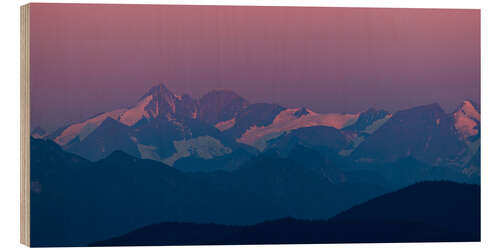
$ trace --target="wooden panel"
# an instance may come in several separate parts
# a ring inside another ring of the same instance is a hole
[[[21,7],[21,37],[20,41],[21,67],[20,74],[21,96],[20,98],[21,102],[21,155],[20,159],[21,163],[21,179],[20,184],[21,193],[20,202],[21,212],[20,214],[21,218],[20,237],[21,243],[30,246],[30,97],[30,33],[30,6],[28,4]]]

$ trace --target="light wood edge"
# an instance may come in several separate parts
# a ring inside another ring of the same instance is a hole
[[[21,6],[20,20],[21,21],[20,38],[20,76],[21,94],[20,98],[21,102],[21,106],[20,110],[21,116],[21,151],[20,160],[21,164],[20,179],[20,218],[20,242],[26,246],[30,246],[30,4]]]

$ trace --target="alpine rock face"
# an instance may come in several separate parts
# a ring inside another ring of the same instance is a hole
[[[199,119],[208,123],[212,125],[225,121],[229,121],[234,118],[237,114],[241,112],[249,106],[249,102],[232,91],[222,90],[220,91],[212,91],[200,98],[199,103]]]

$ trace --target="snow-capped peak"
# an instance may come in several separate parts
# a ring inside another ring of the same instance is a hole
[[[139,100],[134,106],[124,109],[120,109],[113,111],[100,114],[82,122],[73,124],[69,126],[65,129],[53,140],[60,145],[65,145],[77,137],[82,140],[89,134],[95,130],[108,117],[118,121],[127,126],[132,126],[143,119],[152,119],[160,116],[165,117],[168,119],[175,119],[177,105],[190,100],[189,96],[178,96],[169,91],[163,83],[150,88]],[[182,112],[187,113],[187,116],[196,117],[197,108],[192,105],[187,108],[182,109]]]
[[[177,102],[184,100],[179,96],[174,94],[169,90],[168,90],[164,84],[160,84],[152,87],[148,90],[144,96],[140,98],[139,102],[133,107],[126,111],[119,119],[119,121],[126,125],[131,126],[139,121],[144,118],[148,119],[152,118],[156,118],[160,116],[165,117],[171,117],[176,112]]]
[[[162,95],[174,97],[176,96],[163,84],[158,84],[153,86],[139,99],[143,99],[150,95],[153,96],[160,96]]]
[[[472,102],[466,99],[453,114],[455,122],[454,126],[462,137],[466,138],[477,135],[479,131],[478,132],[480,121],[480,114],[478,110]]]

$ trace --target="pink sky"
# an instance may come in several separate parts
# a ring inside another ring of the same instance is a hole
[[[360,112],[372,107],[383,108],[394,111],[411,106],[439,102],[448,112],[465,99],[480,101],[480,10],[387,9],[361,8],[248,7],[231,7],[143,5],[31,4],[31,62],[32,126],[54,129],[67,123],[81,120],[97,113],[133,104],[150,86],[163,82],[174,93],[187,93],[196,98],[212,89],[231,89],[252,102],[272,102],[291,107],[304,106],[319,112]]]

